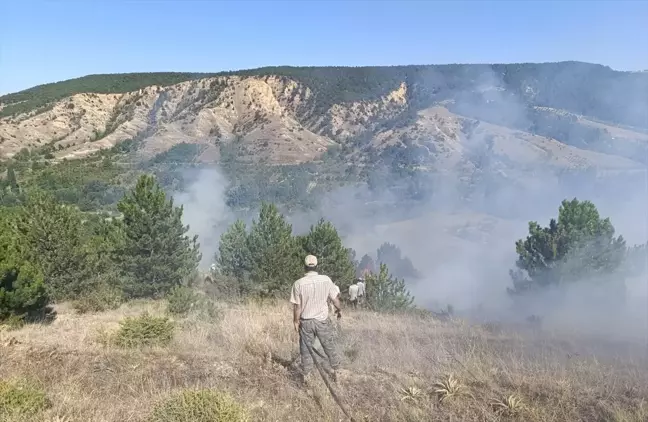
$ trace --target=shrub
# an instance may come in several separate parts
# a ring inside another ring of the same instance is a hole
[[[253,287],[250,283],[232,276],[227,276],[219,274],[211,274],[203,280],[202,288],[208,297],[217,298],[221,301],[230,302],[239,302],[241,298],[242,294],[251,292]]]
[[[173,337],[174,325],[167,317],[154,317],[146,313],[136,317],[129,317],[120,322],[120,329],[115,333],[114,340],[114,344],[120,347],[164,346],[168,345],[171,341]]]
[[[84,294],[78,299],[73,302],[73,307],[79,314],[101,312],[118,308],[122,304],[124,299],[122,291],[119,288],[111,286],[107,284],[100,284]]]
[[[47,308],[48,298],[43,280],[37,270],[30,265],[26,263],[22,265],[16,265],[6,262],[0,262],[0,321],[11,318],[13,320],[22,319],[29,316],[34,316],[42,312]]]
[[[31,417],[32,421],[35,415],[47,408],[50,404],[42,387],[34,383],[24,380],[0,380],[0,420],[5,420],[11,417],[19,416],[26,417]]]
[[[18,330],[25,326],[25,320],[23,316],[24,315],[10,315],[10,316],[3,320],[2,322],[2,326],[0,327],[3,327],[8,330]]]
[[[197,313],[201,320],[209,320],[214,321],[219,320],[222,316],[222,311],[220,307],[212,300],[208,298],[204,297],[198,302],[197,309]]]
[[[225,393],[213,390],[185,390],[174,395],[165,401],[159,404],[155,407],[149,422],[245,422],[249,420],[247,412],[245,408],[234,400],[231,396]]]
[[[174,286],[167,297],[168,303],[167,310],[170,314],[179,315],[185,315],[199,302],[200,298],[198,294],[192,289],[185,286]]]

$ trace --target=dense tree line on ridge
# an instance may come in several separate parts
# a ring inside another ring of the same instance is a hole
[[[453,95],[475,95],[477,83],[492,80],[512,96],[532,106],[552,107],[617,123],[645,127],[645,117],[637,104],[646,104],[642,97],[648,76],[642,73],[620,72],[605,66],[571,61],[567,62],[545,63],[416,65],[373,67],[272,67],[216,73],[181,73],[177,72],[133,73],[106,75],[90,75],[80,78],[37,86],[23,91],[2,96],[0,101],[6,105],[0,112],[0,117],[41,109],[60,99],[80,93],[120,93],[131,92],[151,85],[166,86],[186,81],[215,76],[276,76],[294,79],[306,85],[316,96],[316,112],[327,109],[332,104],[351,101],[369,101],[381,97],[397,88],[403,81],[407,82],[409,100],[416,105],[425,106],[431,102],[445,99]],[[619,92],[618,96],[610,96],[609,92]],[[459,102],[469,104],[474,98]]]

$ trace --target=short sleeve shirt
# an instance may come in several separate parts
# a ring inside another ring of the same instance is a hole
[[[328,276],[318,274],[317,272],[311,271],[294,283],[291,292],[290,302],[301,307],[301,319],[314,319],[322,321],[327,320],[329,311],[328,304],[328,299],[334,300],[339,293],[339,289]]]
[[[352,284],[349,288],[349,296],[350,300],[356,300],[358,295],[359,288],[357,284]]]
[[[365,283],[363,282],[359,282],[357,283],[358,289],[358,296],[362,296],[365,295]]]

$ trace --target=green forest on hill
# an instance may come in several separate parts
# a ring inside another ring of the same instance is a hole
[[[645,94],[648,90],[648,74],[615,71],[606,66],[577,62],[560,62],[556,63],[533,63],[478,65],[467,64],[349,67],[295,67],[285,66],[213,73],[139,73],[92,75],[70,80],[37,86],[23,91],[2,96],[0,100],[5,106],[0,112],[0,118],[39,109],[57,100],[79,93],[125,93],[152,85],[166,86],[190,80],[216,76],[277,76],[295,79],[309,87],[316,95],[317,111],[324,110],[335,103],[376,99],[399,86],[403,82],[408,83],[410,102],[415,105],[422,105],[456,96],[475,96],[473,89],[481,84],[494,84],[503,87],[506,97],[521,99],[525,105],[557,108],[611,122],[648,128],[648,123],[645,118]],[[475,97],[480,103],[485,99]],[[520,125],[524,122],[512,122]]]
[[[444,181],[436,171],[434,155],[411,139],[382,149],[372,149],[369,142],[379,129],[407,123],[419,108],[446,99],[453,99],[449,108],[468,117],[461,131],[469,138],[479,121],[493,122],[547,136],[580,148],[616,154],[640,161],[645,157],[645,146],[638,143],[623,149],[610,141],[612,135],[601,129],[583,125],[569,116],[545,112],[537,107],[553,107],[621,124],[646,125],[642,112],[641,89],[648,85],[648,74],[615,71],[604,66],[575,62],[538,64],[448,65],[373,67],[274,67],[209,74],[183,73],[142,73],[95,75],[40,86],[0,97],[2,117],[49,106],[54,101],[81,92],[110,93],[127,92],[155,84],[163,86],[210,76],[277,76],[299,80],[315,93],[313,116],[335,103],[375,99],[396,88],[402,82],[406,82],[409,108],[392,120],[380,123],[376,128],[329,149],[317,162],[276,166],[252,164],[242,159],[235,142],[221,144],[219,167],[230,182],[227,192],[227,204],[234,209],[255,209],[264,201],[275,202],[287,210],[316,208],[324,194],[341,186],[361,185],[377,195],[388,192],[397,203],[429,202]],[[83,211],[115,211],[118,198],[133,185],[138,176],[144,173],[153,173],[167,192],[180,192],[189,185],[197,170],[205,166],[196,160],[201,151],[197,145],[180,144],[144,162],[135,156],[146,131],[111,148],[83,159],[54,162],[50,147],[21,151],[9,160],[0,161],[0,205],[19,205],[28,191],[36,189],[49,192],[59,201],[77,206]],[[491,195],[504,183],[511,192],[525,189],[513,177],[503,177],[490,163],[495,160],[491,145],[487,142],[466,156],[477,169],[459,180],[456,196],[467,199]],[[596,190],[600,182],[588,169],[563,171],[559,176],[566,185],[592,186]],[[501,112],[510,102],[519,102],[524,112],[520,119]],[[483,85],[500,86],[501,90],[481,92],[478,88]],[[611,179],[616,182],[621,178],[634,183],[632,176],[621,175]],[[539,165],[524,171],[546,172],[545,168]]]

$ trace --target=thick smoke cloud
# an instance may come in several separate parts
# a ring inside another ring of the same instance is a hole
[[[229,183],[220,170],[214,167],[205,169],[193,170],[188,170],[187,178],[193,181],[186,190],[173,195],[175,203],[184,207],[183,218],[184,224],[189,225],[189,233],[193,235],[198,234],[202,256],[200,267],[204,269],[210,266],[218,249],[220,235],[226,230],[228,225],[234,220],[235,216],[226,204],[226,198],[225,194]]]
[[[648,241],[648,197],[644,165],[638,161],[635,170],[620,170],[615,175],[594,170],[565,175],[549,164],[514,162],[501,151],[513,147],[505,137],[493,139],[478,125],[467,125],[458,139],[463,159],[452,168],[430,179],[432,194],[424,201],[405,203],[393,191],[371,192],[364,186],[348,186],[334,191],[321,198],[321,206],[317,211],[292,213],[288,218],[297,233],[303,233],[321,217],[331,220],[342,234],[347,245],[355,249],[359,258],[366,253],[375,254],[376,249],[384,242],[396,243],[422,275],[421,279],[408,283],[419,305],[433,309],[444,308],[449,304],[462,315],[489,321],[522,322],[531,314],[541,315],[546,328],[577,330],[601,335],[644,339],[648,330],[648,274],[626,279],[625,301],[618,302],[606,289],[592,289],[586,280],[561,291],[549,290],[534,297],[522,307],[516,307],[505,289],[512,285],[508,272],[515,264],[515,241],[526,236],[528,221],[537,221],[544,227],[555,217],[562,199],[593,200],[603,217],[610,217],[617,230],[628,241],[628,246]],[[501,76],[484,66],[474,85],[452,94],[453,100],[444,104],[454,113],[467,117],[466,121],[483,121],[525,129],[546,120],[533,120],[525,100],[540,95],[534,81],[529,82],[522,98],[504,90]],[[187,192],[175,196],[185,207],[185,220],[200,237],[205,262],[210,261],[218,245],[218,237],[235,216],[226,208],[224,197],[227,181],[215,170],[205,170]],[[627,144],[605,144],[606,152],[627,156]],[[621,103],[613,91],[606,91],[605,104]],[[426,76],[440,85],[446,84],[441,74],[430,73]],[[468,195],[461,187],[467,176],[474,188]],[[578,139],[562,138],[562,143],[583,145],[579,132]],[[450,95],[442,90],[429,100],[446,100]],[[550,127],[534,127],[537,133],[548,133]],[[603,147],[592,144],[586,146],[594,151]],[[578,80],[579,74],[570,74],[569,80]],[[646,109],[646,103],[637,103],[637,109]]]

